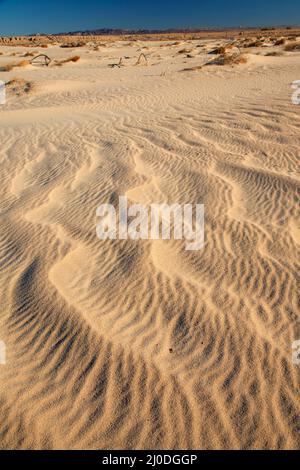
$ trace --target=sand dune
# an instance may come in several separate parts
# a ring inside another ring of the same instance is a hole
[[[0,253],[1,293],[0,338],[7,346],[7,365],[0,365],[0,448],[27,449],[290,449],[300,448],[300,367],[292,363],[292,342],[300,338],[299,289],[299,181],[300,109],[291,103],[291,82],[300,78],[299,52],[286,53],[278,46],[281,56],[266,56],[263,47],[245,51],[248,63],[232,66],[213,65],[189,72],[182,69],[202,65],[209,60],[208,52],[220,43],[200,40],[175,44],[156,42],[127,45],[118,41],[94,52],[88,47],[80,48],[80,61],[59,67],[31,66],[9,72],[0,72],[0,80],[8,81],[17,76],[34,84],[28,93],[16,93],[8,88],[6,105],[0,106],[1,210]],[[96,208],[103,202],[116,202],[124,194],[133,202],[148,204],[154,202],[203,203],[205,207],[205,247],[199,251],[185,251],[183,240],[100,241],[96,235]],[[46,54],[59,60],[73,54],[53,44]],[[142,46],[147,46],[148,66],[134,67]],[[0,68],[12,48],[1,46]],[[193,49],[193,58],[177,52],[186,47]],[[123,68],[108,67],[125,56]],[[29,50],[18,45],[20,54]]]

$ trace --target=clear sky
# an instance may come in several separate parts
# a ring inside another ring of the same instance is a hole
[[[37,33],[51,33],[100,28],[136,28],[159,29],[189,27],[193,28],[210,27],[292,25],[300,25],[300,0],[250,0],[246,1],[240,0],[98,0],[0,0],[0,35],[13,35]]]

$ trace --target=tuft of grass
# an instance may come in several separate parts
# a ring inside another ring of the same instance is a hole
[[[265,57],[282,57],[283,55],[283,53],[282,52],[274,51],[270,51],[272,52],[267,52],[267,54],[265,54]]]
[[[56,62],[55,63],[56,66],[62,66],[64,64],[72,62],[75,63],[79,61],[80,60],[80,56],[76,55],[68,58],[66,58]]]
[[[269,52],[265,54],[265,56],[270,57],[270,56],[273,57],[278,57],[283,56],[283,53],[281,52],[275,51],[271,51],[273,52]]]
[[[33,57],[35,55],[34,51],[30,52],[28,51],[21,57]]]
[[[7,72],[11,71],[12,69],[13,71],[14,65],[12,64],[8,64],[4,65],[0,67],[0,71]]]
[[[246,48],[258,47],[262,46],[263,42],[262,40],[257,40],[247,43],[246,42],[243,46]]]
[[[31,81],[27,81],[21,78],[13,78],[6,83],[6,88],[18,96],[19,96],[24,93],[29,93],[33,88],[33,84]]]
[[[76,55],[74,56],[73,56],[69,58],[64,59],[60,62],[63,63],[65,63],[74,62],[74,63],[79,61],[80,60],[80,56]]]
[[[275,46],[284,45],[286,44],[286,40],[285,38],[281,38],[277,40],[276,40],[274,44]]]
[[[12,70],[17,67],[25,67],[30,64],[30,62],[26,60],[24,60],[17,63],[12,63],[4,65],[0,67],[0,71],[3,71],[8,72]]]
[[[236,53],[238,54],[233,54],[229,55],[223,54],[218,57],[212,61],[209,62],[204,65],[218,65],[223,66],[228,65],[232,66],[247,63],[247,59],[244,55],[240,54]]]
[[[287,44],[284,49],[286,51],[291,52],[300,50],[300,42],[294,42],[290,44]]]
[[[184,48],[180,50],[176,53],[181,54],[187,54],[191,52],[191,49],[185,48]]]
[[[83,42],[70,42],[68,43],[64,43],[59,46],[62,48],[69,48],[84,47],[85,45],[85,43]]]
[[[31,63],[27,60],[23,60],[21,61],[14,66],[16,67],[25,67],[29,65]]]
[[[197,71],[202,69],[202,66],[200,65],[198,66],[190,67],[182,69],[181,72],[184,72]]]
[[[226,52],[226,47],[222,46],[220,47],[219,47],[209,52],[209,54],[225,54]]]

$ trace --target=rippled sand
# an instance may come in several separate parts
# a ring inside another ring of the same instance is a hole
[[[291,104],[291,82],[300,78],[300,51],[276,57],[257,55],[257,50],[247,51],[248,63],[232,67],[208,66],[196,71],[181,71],[204,63],[214,42],[196,41],[184,43],[157,42],[125,44],[118,42],[93,50],[87,47],[70,51],[51,45],[45,52],[52,58],[65,58],[75,53],[81,56],[80,61],[59,67],[24,67],[0,73],[0,81],[17,77],[33,84],[28,92],[21,87],[7,89],[7,104],[0,107],[0,172],[1,176],[0,287],[1,296],[0,339],[6,342],[6,365],[0,365],[0,448],[32,449],[146,449],[300,448],[300,366],[292,363],[292,342],[300,338],[299,287],[299,180],[300,106]],[[124,194],[133,202],[148,204],[154,202],[203,203],[205,207],[205,247],[202,251],[185,252],[184,241],[100,241],[96,235],[96,208],[103,202],[115,202]],[[1,46],[0,68],[12,51],[22,54],[29,49]],[[148,66],[134,66],[141,51],[148,54]],[[126,55],[122,69],[108,66]],[[178,51],[188,47],[190,58]]]

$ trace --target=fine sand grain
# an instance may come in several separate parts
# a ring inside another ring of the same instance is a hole
[[[0,449],[300,449],[300,367],[292,363],[292,343],[300,338],[299,290],[299,187],[300,106],[291,104],[291,82],[300,79],[300,50],[286,48],[288,42],[272,45],[267,39],[247,48],[238,37],[239,53],[229,39],[187,41],[183,38],[177,41],[144,41],[92,43],[68,49],[50,43],[44,52],[53,60],[49,66],[33,65],[0,72],[0,80],[7,82],[7,104],[0,106],[0,171],[1,175],[0,286],[1,297],[0,340],[6,343],[6,365],[0,364]],[[115,202],[124,194],[133,203],[203,203],[205,207],[205,246],[201,251],[187,252],[179,240],[101,241],[96,236],[96,208],[103,202]],[[29,46],[0,45],[0,69],[20,60],[9,56],[13,50],[21,57],[31,57]],[[208,53],[221,47],[216,56]]]

